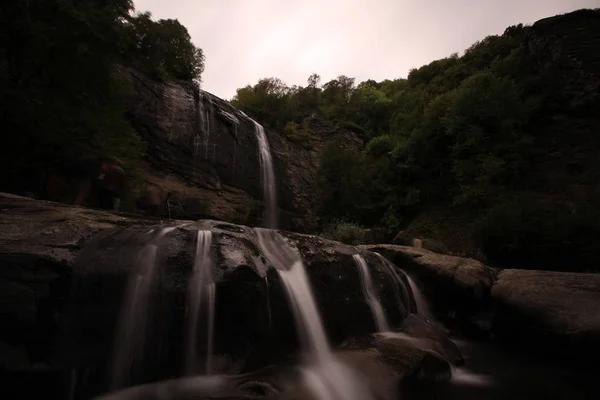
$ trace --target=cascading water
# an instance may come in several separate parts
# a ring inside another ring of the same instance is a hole
[[[264,255],[276,269],[284,285],[295,319],[303,346],[308,355],[306,366],[302,369],[306,384],[317,398],[325,400],[370,400],[372,396],[353,371],[336,359],[329,346],[327,339],[301,257],[283,238],[280,234],[273,230],[277,227],[275,178],[269,145],[263,126],[252,120],[255,126],[259,148],[259,154],[266,215],[266,226],[271,229],[256,229],[259,245]]]
[[[407,274],[405,274],[413,295],[417,308],[417,313],[424,317],[429,317],[431,316],[428,304],[425,298],[420,290],[412,278]]]
[[[337,359],[331,350],[320,317],[303,263],[300,256],[276,231],[257,228],[256,231],[260,248],[265,256],[276,269],[284,285],[295,319],[300,338],[306,353],[306,364],[302,369],[306,385],[318,399],[339,400],[368,400],[372,398],[366,386],[354,372]]]
[[[212,231],[204,230],[197,231],[196,242],[196,253],[193,268],[192,276],[190,279],[188,290],[188,311],[187,318],[188,322],[187,333],[186,360],[185,370],[188,375],[197,373],[198,366],[197,365],[197,348],[199,331],[198,327],[202,311],[202,306],[205,306],[205,323],[202,337],[205,339],[206,347],[206,360],[204,372],[207,375],[211,375],[213,342],[215,298],[216,287],[211,273],[212,263],[210,255],[210,250],[212,242]]]
[[[263,196],[265,204],[265,212],[266,216],[265,221],[266,227],[273,229],[277,228],[277,205],[275,179],[271,154],[269,145],[264,128],[257,122],[252,120],[255,126],[259,150],[259,156],[261,172],[261,177],[263,189]]]
[[[208,149],[210,137],[210,128],[211,130],[210,121],[211,116],[210,113],[210,107],[206,109],[206,116],[205,123],[206,121],[205,136],[205,141],[204,145],[205,149],[205,161],[208,162]],[[211,104],[209,98],[209,104]]]
[[[355,254],[353,258],[357,266],[363,287],[365,298],[371,309],[376,325],[378,332],[387,332],[391,330],[383,308],[377,296],[368,267],[367,263],[361,255]]]
[[[114,349],[111,385],[112,389],[122,388],[129,383],[130,375],[143,358],[143,349],[148,329],[147,322],[149,311],[151,291],[155,283],[156,271],[156,260],[158,248],[158,241],[166,234],[177,228],[169,227],[161,230],[152,241],[142,249],[134,269],[130,275],[124,298],[123,306],[119,321]],[[150,230],[149,235],[154,233]]]
[[[392,279],[396,296],[399,304],[406,304],[410,306],[411,303],[410,298],[411,293],[416,303],[416,308],[415,312],[425,317],[430,317],[430,313],[428,304],[419,288],[411,277],[403,271],[397,269],[397,267],[379,253],[375,253],[382,263],[388,273]],[[410,293],[407,289],[399,273],[403,274],[410,287]],[[402,290],[404,303],[400,300],[399,291]]]

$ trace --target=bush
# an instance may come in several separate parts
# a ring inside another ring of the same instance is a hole
[[[338,220],[326,226],[322,233],[319,235],[324,238],[341,242],[347,244],[352,245],[365,244],[367,237],[367,230],[358,224],[341,220]]]
[[[475,229],[475,239],[481,247],[489,260],[507,268],[530,268],[573,272],[598,271],[598,256],[600,248],[596,238],[600,237],[600,221],[598,212],[591,207],[587,208],[581,207],[576,209],[566,204],[519,197],[515,197],[496,206],[486,213]]]

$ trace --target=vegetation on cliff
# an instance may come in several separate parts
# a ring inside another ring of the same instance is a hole
[[[132,0],[117,0],[108,2],[96,0],[41,0],[31,1],[5,0],[0,7],[0,127],[0,189],[21,192],[28,190],[43,194],[49,174],[68,175],[75,172],[69,170],[73,160],[84,155],[118,157],[125,163],[129,172],[133,172],[145,146],[125,117],[125,104],[130,86],[127,75],[118,66],[131,66],[158,77],[199,81],[204,65],[203,51],[194,46],[186,29],[176,20],[152,21],[149,14],[134,15]]]
[[[289,87],[277,78],[262,79],[255,85],[238,89],[232,103],[270,127],[288,135],[307,118],[316,113],[326,117],[345,121],[362,131],[367,143],[362,152],[352,152],[332,143],[323,151],[320,172],[322,191],[321,218],[325,224],[339,218],[367,226],[384,226],[392,236],[402,228],[409,235],[439,238],[454,250],[472,255],[482,250],[491,259],[509,265],[526,265],[543,268],[594,269],[599,248],[592,238],[600,236],[599,196],[596,190],[579,202],[573,199],[567,189],[559,196],[552,179],[540,185],[538,160],[562,145],[568,146],[566,135],[549,137],[558,117],[562,120],[594,118],[598,100],[574,105],[558,82],[541,74],[528,46],[531,26],[510,26],[502,35],[490,36],[474,44],[461,55],[455,54],[410,71],[408,78],[377,82],[370,80],[356,84],[353,78],[341,76],[319,86],[319,75],[312,74],[306,87]],[[581,10],[563,18],[597,20],[599,11]],[[564,184],[574,186],[584,181],[572,175]],[[588,126],[585,140],[592,145],[593,135]],[[566,165],[554,165],[553,169],[558,175]],[[593,189],[590,184],[581,190]]]

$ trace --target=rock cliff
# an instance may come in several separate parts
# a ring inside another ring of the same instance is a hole
[[[146,167],[146,182],[161,189],[165,197],[170,193],[168,208],[161,213],[179,218],[195,219],[208,216],[215,218],[251,224],[259,224],[262,211],[260,173],[256,127],[252,120],[227,102],[188,83],[172,81],[162,82],[154,80],[134,70],[129,70],[134,89],[128,105],[128,115],[135,129],[147,143]],[[363,142],[356,134],[333,123],[313,119],[310,124],[310,136],[302,143],[294,142],[273,131],[266,131],[272,154],[277,183],[281,222],[284,227],[302,230],[315,213],[318,202],[316,170],[318,166],[319,151],[327,140],[334,137],[351,147],[358,148]]]

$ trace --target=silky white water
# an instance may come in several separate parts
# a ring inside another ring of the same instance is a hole
[[[263,197],[265,204],[265,226],[274,230],[277,226],[277,210],[276,185],[271,154],[269,145],[264,127],[257,122],[252,120],[255,126],[259,151],[259,157],[261,173],[261,178],[263,189]]]
[[[156,259],[158,248],[158,241],[166,234],[172,231],[177,227],[169,227],[161,230],[141,251],[129,278],[125,293],[114,346],[112,376],[110,385],[112,389],[122,388],[129,383],[130,375],[136,363],[140,363],[143,356],[144,346],[148,329],[147,325],[150,305],[150,297],[156,276]],[[153,231],[146,233],[151,236]]]
[[[212,261],[210,255],[210,250],[212,242],[212,232],[205,230],[199,230],[196,237],[196,251],[192,276],[189,281],[188,292],[187,319],[188,323],[187,330],[187,339],[185,359],[185,371],[187,375],[198,373],[198,347],[199,335],[206,340],[206,358],[203,373],[207,375],[211,374],[212,364],[215,295],[216,289],[212,274]],[[204,319],[200,318],[203,310],[204,305]]]
[[[374,253],[379,257],[394,283],[396,289],[402,289],[404,299],[404,303],[406,306],[406,311],[410,312],[410,296],[400,275],[402,273],[409,285],[412,296],[414,298],[416,306],[416,313],[427,318],[431,316],[428,303],[427,302],[421,291],[412,278],[402,270],[398,271],[397,267],[379,253]]]
[[[274,230],[256,229],[259,245],[263,253],[276,269],[284,285],[288,299],[294,315],[299,336],[306,355],[304,364],[301,368],[306,386],[319,400],[368,400],[373,398],[366,385],[356,373],[337,359],[331,350],[327,338],[305,269],[299,254]]]
[[[421,291],[416,284],[412,278],[407,274],[405,274],[413,295],[417,308],[417,314],[427,318],[431,316],[428,303],[427,302]]]
[[[358,269],[362,284],[365,298],[372,312],[378,332],[386,332],[391,330],[383,308],[377,296],[367,264],[363,257],[356,253],[353,257]]]
[[[411,311],[411,303],[410,294],[408,290],[396,268],[392,263],[380,254],[375,252],[376,255],[381,261],[385,271],[387,272],[393,285],[394,290],[394,294],[399,307],[402,312],[402,315],[407,316]]]

